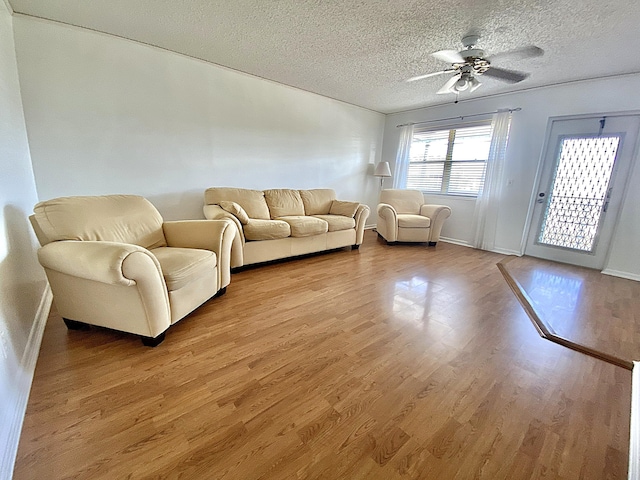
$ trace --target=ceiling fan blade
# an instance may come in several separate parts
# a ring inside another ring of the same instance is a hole
[[[446,69],[448,70],[444,70],[427,74],[416,76],[408,79],[404,81],[408,82],[412,82],[443,74],[453,72],[457,70],[453,69]]]
[[[491,77],[510,83],[517,83],[527,78],[530,75],[527,73],[490,66],[488,70],[482,75],[486,76]]]
[[[487,60],[492,63],[496,62],[507,61],[514,61],[542,56],[544,54],[544,50],[538,47],[533,45],[528,46],[498,53],[487,57]]]
[[[462,73],[455,75],[447,81],[441,89],[436,92],[436,94],[442,94],[453,93],[452,88],[455,84],[461,77]]]
[[[441,50],[443,51],[438,51],[431,54],[434,57],[444,62],[453,64],[456,63],[464,63],[465,61],[459,52],[454,50]]]

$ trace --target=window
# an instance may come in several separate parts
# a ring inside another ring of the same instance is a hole
[[[406,187],[412,189],[417,189],[427,193],[433,193],[469,196],[477,196],[484,182],[485,173],[490,147],[492,130],[490,121],[454,128],[437,130],[418,129],[414,131],[409,153],[409,160]]]

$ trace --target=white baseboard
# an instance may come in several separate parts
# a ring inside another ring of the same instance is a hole
[[[440,236],[439,241],[446,242],[444,243],[449,243],[462,246],[473,248],[468,242],[456,239]]]
[[[36,364],[44,331],[52,302],[53,297],[50,286],[46,283],[25,348],[20,364],[19,372],[16,378],[16,392],[14,406],[6,415],[8,434],[8,440],[3,452],[0,467],[0,479],[8,480],[12,478],[18,447],[22,427],[34,374]]]
[[[472,248],[476,248],[470,244],[466,241],[444,237],[441,236],[439,240],[444,242]],[[521,256],[520,251],[499,248],[495,248],[490,250],[485,250],[488,251],[504,255],[512,255]]]
[[[495,248],[489,251],[492,251],[490,252],[511,256],[522,256],[522,253],[519,251],[508,249],[499,248]]]
[[[600,273],[607,275],[618,277],[622,278],[636,281],[640,281],[640,275],[616,270],[609,269],[605,269]]]
[[[640,480],[640,362],[634,362],[634,366],[632,374],[632,388],[631,409],[630,432],[629,461],[628,480]]]

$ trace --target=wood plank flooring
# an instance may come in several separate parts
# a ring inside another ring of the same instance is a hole
[[[640,359],[640,282],[601,274],[597,270],[554,262],[531,257],[510,257],[501,262],[508,274],[519,283],[534,311],[534,315],[551,331],[561,337],[577,343],[618,363],[625,363],[627,368],[632,368],[632,361]]]
[[[14,479],[120,479],[125,478],[244,479],[626,479],[628,451],[631,372],[541,339],[495,266],[503,256],[440,242],[436,248],[413,245],[386,246],[369,230],[362,247],[234,273],[226,295],[210,301],[169,330],[165,342],[155,349],[143,347],[137,338],[107,330],[68,331],[54,312],[47,325],[26,415],[15,470]]]

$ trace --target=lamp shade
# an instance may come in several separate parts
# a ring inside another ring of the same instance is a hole
[[[391,172],[390,167],[388,162],[381,162],[376,165],[374,172],[374,176],[383,177],[391,177]]]

